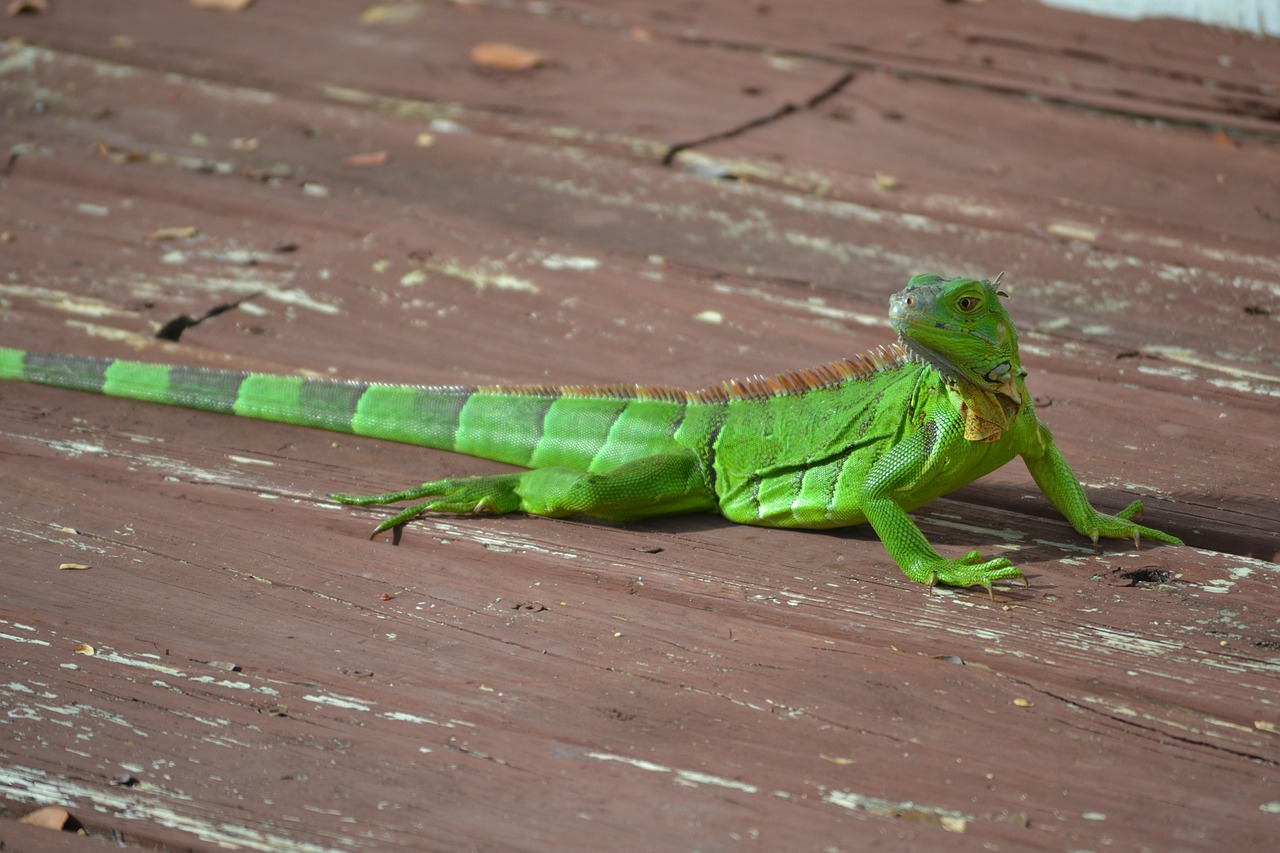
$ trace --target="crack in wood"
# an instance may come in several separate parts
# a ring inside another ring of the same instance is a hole
[[[1113,69],[1129,71],[1145,76],[1198,86],[1218,91],[1230,91],[1265,98],[1270,94],[1263,85],[1240,83],[1220,77],[1216,77],[1175,68],[1164,68],[1149,62],[1135,62],[1100,51],[1090,50],[1068,45],[1059,46],[1049,42],[1041,43],[1014,37],[976,33],[968,33],[961,36],[964,43],[972,45],[983,44],[1036,55],[1057,55],[1067,59],[1103,65]],[[1242,113],[1248,115],[1263,115],[1251,113]]]
[[[260,291],[231,302],[216,305],[197,317],[192,317],[186,314],[182,314],[166,323],[155,335],[156,339],[178,342],[183,332],[203,322],[226,312],[237,309],[243,304],[261,295]]]
[[[1180,725],[1172,721],[1149,717],[1145,722],[1129,718],[1108,704],[1089,702],[1087,698],[1072,699],[1046,691],[1041,692],[1067,705],[1096,715],[1110,721],[1118,726],[1133,729],[1164,747],[1170,740],[1187,747],[1198,747],[1266,766],[1276,766],[1280,764],[1274,757],[1240,748],[1213,743],[1206,739],[1201,740],[1187,735],[1181,735],[1169,730],[1170,726]],[[1196,734],[1203,734],[1199,730],[1189,729]]]
[[[1230,129],[1232,133],[1267,140],[1280,140],[1280,132],[1276,128],[1277,113],[1272,105],[1246,99],[1230,102],[1220,101],[1218,108],[1179,98],[1162,98],[1125,89],[1114,88],[1108,91],[1065,93],[1050,81],[1012,80],[1007,82],[993,69],[964,66],[947,69],[893,55],[871,55],[871,49],[851,43],[836,44],[837,48],[864,55],[857,58],[841,57],[806,49],[784,50],[765,43],[741,42],[702,36],[683,36],[678,40],[689,44],[854,68],[875,73],[892,75],[904,80],[920,80],[1000,95],[1019,97],[1038,103],[1074,109],[1087,113],[1143,121],[1153,121],[1215,133]],[[1148,109],[1128,105],[1135,100],[1147,104]]]
[[[767,114],[748,121],[727,130],[716,132],[691,141],[674,144],[667,150],[661,162],[664,167],[670,166],[681,152],[712,143],[722,141],[740,136],[752,130],[775,123],[786,117],[799,112],[813,109],[840,92],[856,78],[852,71],[847,71],[833,82],[800,104],[788,102]]]

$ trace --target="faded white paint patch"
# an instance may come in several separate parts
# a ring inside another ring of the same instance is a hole
[[[349,710],[366,711],[371,711],[371,705],[351,697],[333,696],[323,696],[312,694],[308,694],[303,697],[304,701],[309,701],[321,705],[328,705]]]
[[[1092,630],[1105,646],[1141,655],[1160,657],[1185,650],[1184,644],[1172,641],[1149,639],[1130,632],[1098,626],[1094,626]]]
[[[1051,234],[1067,239],[1093,243],[1099,238],[1097,229],[1087,224],[1072,222],[1056,222],[1048,225],[1046,230]]]
[[[552,270],[567,270],[583,272],[593,271],[599,268],[600,263],[597,259],[589,257],[550,255],[541,260],[541,264],[544,268]]]
[[[540,292],[540,288],[533,282],[508,273],[500,262],[490,261],[469,267],[453,261],[437,265],[433,265],[429,268],[445,275],[471,283],[477,290],[482,291],[488,288],[511,291],[534,293]]]
[[[50,643],[42,640],[32,638],[22,637],[6,633],[0,633],[0,640],[28,644],[44,646],[50,646]]]
[[[648,772],[667,773],[673,774],[677,780],[686,785],[712,785],[754,794],[760,792],[757,786],[698,771],[676,769],[648,761],[610,753],[592,751],[585,756],[595,760],[622,763]]]
[[[824,794],[822,801],[851,810],[862,810],[877,815],[889,817],[900,817],[906,815],[934,817],[941,828],[947,831],[961,833],[967,828],[967,824],[975,819],[975,815],[948,809],[922,806],[908,801],[897,802],[863,795],[848,791],[831,791]]]
[[[889,322],[886,315],[870,315],[829,306],[819,299],[800,299],[784,297],[761,289],[735,286],[721,283],[712,285],[713,292],[728,295],[746,296],[767,303],[798,309],[820,317],[850,321],[864,326],[889,328]]]
[[[332,839],[333,846],[300,840],[292,835],[270,831],[269,825],[237,826],[222,819],[212,819],[200,813],[206,806],[193,802],[189,795],[148,784],[133,789],[100,787],[59,776],[37,768],[10,764],[0,766],[0,796],[19,802],[82,809],[90,808],[122,819],[161,826],[190,834],[204,842],[221,848],[263,851],[290,851],[294,853],[329,853],[370,848],[368,839],[337,836]]]

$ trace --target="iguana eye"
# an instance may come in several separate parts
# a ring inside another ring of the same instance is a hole
[[[980,301],[977,297],[971,296],[964,296],[957,300],[957,307],[963,312],[969,313],[979,307]]]

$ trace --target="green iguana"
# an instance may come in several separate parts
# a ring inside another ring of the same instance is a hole
[[[1173,536],[1139,525],[1140,500],[1113,516],[1097,513],[1033,409],[1019,358],[1015,329],[991,282],[920,275],[890,299],[890,319],[901,340],[858,357],[770,378],[756,377],[693,391],[642,385],[421,387],[281,376],[0,349],[1,377],[444,449],[532,469],[517,473],[437,480],[400,492],[371,496],[331,495],[337,502],[359,505],[422,501],[380,523],[373,536],[425,513],[525,512],[557,518],[579,514],[617,522],[696,511],[716,512],[735,522],[774,527],[828,528],[869,522],[901,570],[915,582],[987,587],[997,580],[1022,578],[1021,571],[1002,556],[986,561],[975,551],[958,559],[943,558],[931,546],[907,512],[986,474],[1021,455],[1042,492],[1078,531],[1096,542],[1101,537],[1181,543]]]

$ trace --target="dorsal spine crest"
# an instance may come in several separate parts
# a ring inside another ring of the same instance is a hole
[[[871,377],[881,372],[898,368],[910,360],[901,344],[896,343],[883,345],[857,356],[806,369],[791,371],[773,376],[757,375],[741,379],[736,379],[692,391],[672,386],[619,384],[599,385],[555,385],[547,384],[483,385],[472,388],[448,388],[454,392],[560,398],[598,398],[686,403],[722,403],[739,400],[760,400],[774,397],[797,395]]]

